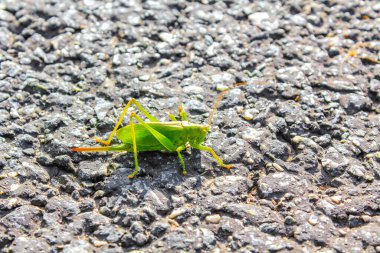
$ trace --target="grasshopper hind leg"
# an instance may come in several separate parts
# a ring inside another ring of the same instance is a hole
[[[151,122],[158,122],[158,119],[157,119],[148,112],[136,99],[132,98],[127,104],[124,108],[122,113],[114,127],[108,139],[105,141],[100,138],[95,138],[96,143],[100,143],[106,146],[110,145],[111,142],[118,128],[122,122],[128,110],[133,103]]]

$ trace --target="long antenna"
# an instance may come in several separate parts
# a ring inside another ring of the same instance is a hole
[[[219,104],[222,99],[224,95],[232,89],[241,86],[243,86],[251,84],[268,84],[266,83],[261,83],[259,82],[255,83],[239,82],[240,83],[236,83],[231,87],[221,92],[221,93],[218,97],[213,107],[213,109],[210,116],[208,125],[210,128],[212,121],[212,120]]]

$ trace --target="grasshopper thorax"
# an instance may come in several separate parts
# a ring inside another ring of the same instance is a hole
[[[188,141],[192,146],[196,146],[202,143],[203,143],[204,140],[208,132],[210,127],[209,125],[199,124],[194,124],[187,121],[182,121],[182,125],[186,131],[187,135],[187,139]]]

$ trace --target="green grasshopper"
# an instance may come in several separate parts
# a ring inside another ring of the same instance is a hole
[[[106,141],[96,138],[96,142],[105,145],[100,147],[82,147],[72,148],[71,151],[82,152],[119,151],[126,151],[134,153],[134,159],[135,169],[128,177],[132,180],[138,173],[138,161],[137,152],[150,151],[162,151],[177,152],[182,168],[182,173],[186,175],[185,163],[181,151],[185,150],[188,146],[199,150],[208,151],[216,160],[220,166],[230,170],[234,166],[224,164],[222,160],[211,147],[202,145],[211,125],[213,117],[218,105],[224,95],[230,88],[223,91],[219,96],[213,107],[208,124],[193,124],[188,121],[186,112],[183,109],[182,105],[179,106],[179,115],[182,121],[178,121],[173,114],[169,113],[170,122],[160,122],[145,109],[138,101],[133,98],[126,105],[119,119],[115,125],[109,137]],[[144,122],[135,112],[129,113],[130,121],[129,125],[118,129],[124,118],[128,110],[133,103],[151,122]],[[124,144],[109,146],[116,133],[116,137]],[[231,88],[248,84],[246,83],[237,83]],[[133,120],[137,120],[139,123],[135,124]]]

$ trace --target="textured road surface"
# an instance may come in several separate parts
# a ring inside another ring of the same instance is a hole
[[[298,252],[380,252],[380,4],[375,1],[206,1],[116,1],[0,0],[0,247],[3,252],[120,252],[132,250],[147,252],[233,252],[291,251]],[[175,112],[182,101],[192,123],[202,123],[207,121],[218,93],[226,87],[241,81],[260,83],[231,90],[222,101],[205,144],[215,149],[225,163],[236,165],[231,171],[219,167],[210,154],[193,150],[184,152],[188,175],[181,175],[179,161],[176,154],[157,152],[139,153],[140,173],[133,181],[126,176],[133,171],[133,155],[129,153],[73,153],[70,147],[95,146],[94,136],[107,137],[126,103],[134,96],[159,120],[168,120],[168,112]]]

